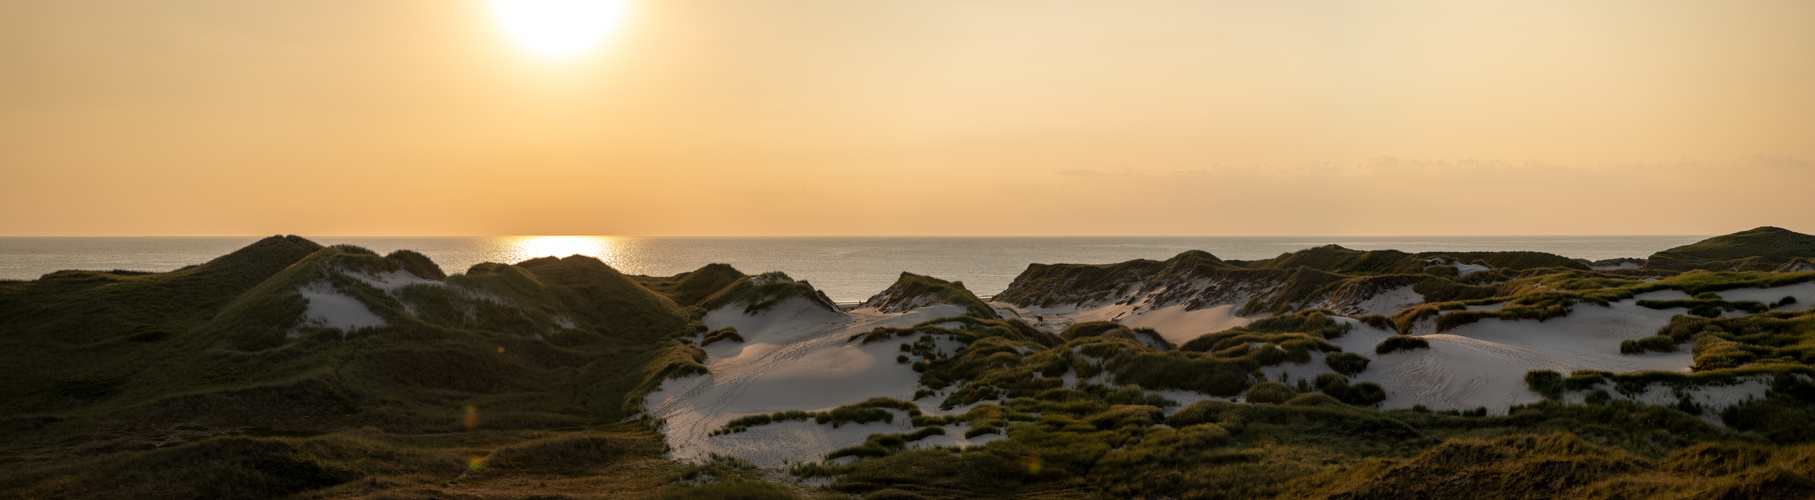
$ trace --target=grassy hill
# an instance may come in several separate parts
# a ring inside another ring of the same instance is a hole
[[[1464,300],[1493,296],[1493,290],[1478,285],[1517,274],[1550,270],[1587,270],[1587,265],[1573,259],[1539,252],[1429,252],[1416,254],[1394,251],[1357,251],[1330,244],[1257,261],[1225,261],[1203,251],[1187,251],[1165,261],[1138,260],[1104,265],[1070,264],[1031,264],[995,299],[1022,307],[1082,306],[1134,300],[1151,294],[1158,305],[1188,303],[1193,305],[1236,304],[1243,315],[1289,314],[1318,299],[1352,294],[1353,289],[1378,290],[1381,283],[1416,284],[1419,292],[1434,301]],[[1433,261],[1475,263],[1491,267],[1491,271],[1461,277],[1454,266],[1429,264]]]
[[[860,307],[870,307],[890,312],[900,312],[911,308],[935,304],[951,304],[965,307],[967,315],[983,319],[1000,319],[995,311],[972,293],[960,282],[950,282],[927,276],[902,272],[896,283],[862,303]]]
[[[631,458],[662,470],[681,466],[660,460],[660,439],[623,419],[634,416],[641,396],[666,375],[701,371],[698,349],[675,340],[690,333],[698,313],[589,257],[541,258],[514,264],[481,264],[451,278],[421,254],[401,250],[385,257],[354,246],[325,247],[292,235],[265,239],[205,264],[167,273],[57,272],[35,281],[0,283],[0,362],[9,367],[0,390],[0,431],[11,437],[0,448],[0,491],[52,497],[138,492],[127,496],[252,498],[339,487],[357,478],[435,477],[437,483],[478,473],[510,476],[509,468],[466,470],[468,453],[495,454],[550,439],[550,456],[524,459],[553,469]],[[690,303],[727,287],[723,271],[709,268],[666,289]],[[380,319],[380,324],[340,329],[312,301],[337,298]],[[189,465],[147,477],[146,464],[162,460]],[[630,482],[647,491],[674,489],[663,481]],[[451,490],[430,489],[426,496],[441,496]]]
[[[1715,271],[1771,271],[1794,259],[1815,259],[1815,236],[1795,232],[1780,228],[1766,226],[1727,235],[1719,236],[1688,245],[1673,248],[1652,254],[1643,268],[1672,271],[1704,270]]]

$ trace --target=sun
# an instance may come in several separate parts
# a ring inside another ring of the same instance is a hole
[[[541,58],[553,60],[570,59],[588,52],[604,41],[620,24],[627,9],[626,0],[489,0],[489,11],[506,35],[525,50]]]
[[[611,238],[594,236],[523,236],[514,238],[508,251],[511,255],[505,256],[508,262],[516,262],[541,257],[565,257],[573,255],[586,255],[610,261],[615,253],[615,244]]]

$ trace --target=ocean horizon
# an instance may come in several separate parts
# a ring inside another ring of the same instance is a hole
[[[976,294],[988,296],[1001,291],[1030,264],[1080,263],[1103,264],[1139,259],[1163,260],[1188,250],[1203,250],[1226,260],[1255,260],[1330,243],[1357,250],[1446,251],[1538,251],[1591,260],[1627,257],[1642,258],[1662,250],[1703,240],[1703,235],[1662,235],[1658,236],[1321,236],[1111,237],[1070,236],[934,237],[666,237],[567,236],[464,236],[440,237],[304,236],[323,245],[352,244],[385,254],[403,248],[423,253],[452,275],[484,262],[514,263],[537,257],[579,255],[597,257],[622,273],[668,277],[712,263],[727,263],[748,274],[781,270],[796,279],[809,281],[837,302],[859,302],[891,285],[902,271],[962,282]],[[29,280],[60,270],[121,270],[163,272],[206,262],[257,241],[261,236],[235,237],[0,237],[0,279]]]

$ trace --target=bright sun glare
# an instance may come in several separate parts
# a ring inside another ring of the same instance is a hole
[[[509,38],[534,55],[547,59],[568,59],[585,53],[598,45],[615,30],[624,16],[627,6],[625,0],[488,0],[492,16]]]
[[[594,236],[523,236],[514,238],[508,251],[510,255],[504,256],[506,262],[520,262],[528,259],[542,257],[565,257],[573,255],[583,255],[590,256],[611,262],[615,253],[615,247],[611,238]]]

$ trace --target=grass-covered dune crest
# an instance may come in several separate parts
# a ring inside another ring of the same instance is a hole
[[[1764,226],[1745,231],[1711,238],[1695,243],[1658,252],[1648,258],[1643,268],[1670,271],[1706,270],[1711,271],[1773,271],[1799,258],[1805,262],[1815,257],[1815,236],[1776,227]]]
[[[987,304],[966,288],[962,282],[951,282],[928,276],[903,272],[895,283],[860,304],[858,308],[873,308],[884,313],[896,313],[936,304],[945,304],[963,307],[966,315],[986,319],[999,319],[999,315]]]
[[[389,489],[376,477],[417,474],[441,477],[435,483],[535,460],[500,457],[494,468],[468,463],[467,450],[499,448],[550,430],[606,426],[641,414],[642,396],[669,378],[702,373],[704,353],[684,340],[698,331],[699,303],[746,278],[722,264],[674,278],[627,276],[591,257],[539,258],[516,264],[482,263],[451,277],[424,255],[403,249],[385,256],[349,245],[324,246],[299,237],[277,235],[203,264],[165,273],[57,272],[38,280],[0,283],[0,361],[11,367],[0,390],[0,427],[10,436],[0,453],[25,460],[0,463],[0,490],[52,497],[135,491],[118,482],[98,481],[102,489],[56,486],[57,481],[116,466],[131,469],[164,449],[227,475],[174,476],[163,481],[201,481],[167,491],[236,497],[262,497],[357,484]],[[350,432],[378,436],[379,441],[331,451],[315,447]],[[417,451],[447,457],[446,467],[407,465]],[[212,445],[244,438],[283,441],[215,449]],[[444,436],[403,443],[394,439],[405,435]],[[583,464],[585,452],[550,467]],[[656,480],[640,487],[651,492],[668,487]],[[640,432],[634,426],[607,432],[614,435]],[[207,476],[232,483],[207,485]]]

